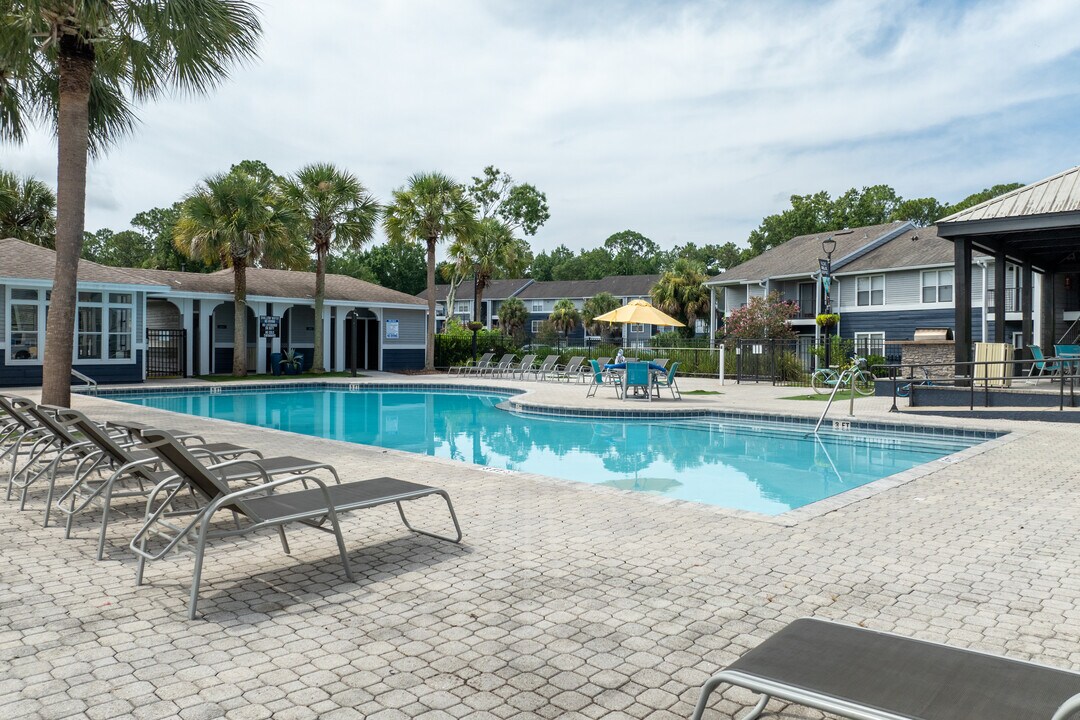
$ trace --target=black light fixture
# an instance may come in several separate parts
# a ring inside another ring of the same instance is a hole
[[[824,253],[826,254],[827,258],[831,259],[831,255],[834,251],[836,246],[836,242],[832,236],[828,236],[825,240],[822,241],[821,246]]]

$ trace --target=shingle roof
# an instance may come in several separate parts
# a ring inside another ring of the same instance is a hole
[[[601,292],[607,292],[617,297],[647,297],[661,275],[653,274],[651,275],[621,276],[608,276],[598,280],[546,281],[535,282],[518,295],[523,299],[589,298]]]
[[[520,290],[533,282],[529,277],[520,279],[509,279],[489,280],[484,292],[484,299],[497,300],[502,300],[516,295]],[[458,298],[464,300],[472,298],[472,288],[471,279],[461,284],[458,289]],[[446,299],[450,284],[436,284],[436,299],[441,302]],[[415,297],[427,300],[427,288]]]
[[[819,259],[824,257],[820,242],[831,236],[836,242],[833,258],[834,269],[846,257],[856,253],[879,238],[904,226],[905,222],[898,221],[890,223],[842,230],[835,230],[795,237],[711,279],[709,283],[726,284],[747,281],[760,281],[770,278],[817,273]]]
[[[934,227],[911,228],[837,270],[838,275],[854,272],[940,265],[954,265],[954,246],[951,241],[938,236]],[[984,256],[976,252],[974,256]]]
[[[987,220],[1022,217],[1062,212],[1073,212],[1080,211],[1080,165],[1053,176],[986,201],[939,220],[939,224],[978,220]]]
[[[0,278],[40,280],[53,280],[56,266],[56,254],[53,250],[12,238],[0,239]],[[86,283],[101,283],[135,285],[158,285],[163,284],[149,278],[139,275],[138,271],[105,266],[86,260],[80,260],[78,270],[78,281]]]

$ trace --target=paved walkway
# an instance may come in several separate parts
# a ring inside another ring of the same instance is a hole
[[[347,479],[387,474],[440,485],[452,493],[467,536],[461,547],[406,533],[391,508],[350,515],[343,524],[357,582],[345,581],[329,535],[295,529],[290,535],[293,555],[284,556],[273,534],[214,544],[208,557],[198,622],[184,620],[190,556],[152,563],[144,587],[134,587],[134,564],[121,539],[133,532],[137,502],[113,530],[106,561],[95,561],[92,518],[80,519],[70,541],[56,527],[41,528],[40,495],[21,513],[15,503],[0,503],[0,607],[0,718],[327,718],[688,717],[702,680],[796,617],[814,615],[1080,670],[1080,549],[1074,534],[1080,523],[1074,425],[929,419],[925,422],[1015,428],[1016,438],[957,464],[939,463],[925,476],[788,527],[627,492],[530,475],[490,473],[461,463],[149,410],[97,398],[77,398],[77,407],[104,418],[135,418],[208,433],[215,438],[333,462]],[[690,396],[680,405],[814,415],[820,403],[777,399],[801,391],[730,385],[720,395]],[[528,384],[532,403],[568,406],[616,405],[616,399],[584,400],[584,389]],[[747,693],[731,691],[716,699],[710,718],[730,717],[751,702]],[[856,416],[889,419],[887,400],[857,399]],[[773,702],[772,717],[807,718],[821,714]],[[438,526],[444,517],[434,500],[417,512],[416,520]],[[362,381],[446,382],[443,376],[372,376]],[[715,381],[689,381],[683,389],[717,389]]]

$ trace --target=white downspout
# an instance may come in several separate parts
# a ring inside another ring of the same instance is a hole
[[[715,348],[716,344],[716,309],[716,291],[715,286],[710,286],[710,317],[708,325],[709,338],[709,345],[710,349]]]

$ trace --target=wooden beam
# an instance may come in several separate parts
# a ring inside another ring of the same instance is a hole
[[[1005,282],[1007,258],[1003,245],[998,247],[994,255],[995,260],[994,271],[995,280],[994,285],[995,297],[994,320],[994,341],[1002,344],[1005,340],[1006,294]]]
[[[971,304],[972,247],[970,239],[957,237],[954,241],[954,270],[955,346],[956,376],[964,376],[970,374],[970,367],[961,364],[970,362],[972,341]]]
[[[1034,344],[1033,327],[1033,282],[1034,276],[1032,264],[1030,260],[1023,263],[1021,277],[1022,286],[1020,295],[1022,322],[1022,339],[1025,354],[1028,345]]]

